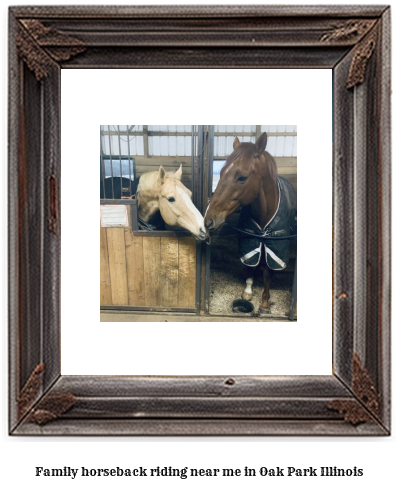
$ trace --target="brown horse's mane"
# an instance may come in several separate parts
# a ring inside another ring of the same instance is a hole
[[[242,142],[238,148],[238,149],[233,151],[227,159],[225,164],[222,168],[221,171],[229,166],[233,162],[237,159],[242,157],[246,158],[250,158],[256,151],[255,144],[248,142]],[[270,174],[273,180],[277,180],[278,175],[277,172],[277,167],[274,158],[266,151],[262,153],[266,159],[266,163],[268,166]]]

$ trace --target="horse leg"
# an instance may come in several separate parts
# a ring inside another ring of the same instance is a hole
[[[246,286],[244,290],[241,295],[242,299],[249,301],[252,299],[252,287],[254,279],[254,269],[250,267],[247,267],[246,276]]]
[[[271,312],[269,301],[270,297],[270,284],[272,276],[273,271],[266,265],[262,268],[263,272],[264,286],[264,290],[262,296],[262,300],[261,305],[259,309],[259,313],[262,314],[270,314]]]

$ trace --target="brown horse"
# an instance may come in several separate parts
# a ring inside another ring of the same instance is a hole
[[[234,151],[228,158],[220,173],[220,180],[212,197],[205,215],[205,225],[209,232],[216,229],[224,223],[227,217],[242,207],[239,224],[241,231],[239,235],[240,247],[240,259],[248,267],[246,287],[242,294],[243,298],[249,301],[252,297],[253,267],[259,266],[262,256],[264,285],[261,304],[259,310],[260,314],[270,314],[270,282],[273,270],[280,270],[286,267],[289,257],[289,238],[295,226],[296,218],[296,196],[292,185],[278,175],[275,160],[266,150],[267,134],[263,133],[255,143],[241,143],[236,136],[234,143]]]
[[[203,241],[206,237],[206,233],[202,216],[191,200],[192,192],[181,182],[182,170],[182,166],[174,173],[166,172],[161,165],[158,171],[145,173],[141,176],[137,190],[138,204],[138,217],[147,224],[159,211],[164,222],[173,227],[180,227],[187,230],[193,234],[198,239]]]

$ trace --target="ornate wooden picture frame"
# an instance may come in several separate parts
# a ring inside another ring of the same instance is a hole
[[[341,435],[349,436],[384,435],[390,434],[390,8],[386,6],[291,6],[169,7],[10,7],[9,15],[9,337],[10,344],[9,431],[12,435]],[[100,68],[331,68],[334,80],[333,219],[333,339],[332,372],[330,376],[275,376],[145,377],[64,376],[60,374],[60,175],[60,69]]]

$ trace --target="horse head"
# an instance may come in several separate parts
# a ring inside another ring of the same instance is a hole
[[[164,222],[170,226],[175,227],[179,227],[189,231],[198,239],[203,240],[206,238],[206,234],[203,217],[193,203],[191,198],[192,192],[181,182],[182,170],[182,166],[174,173],[166,172],[161,165],[158,172],[150,173],[147,180],[144,175],[140,178],[140,182],[138,190],[139,202],[139,216],[141,212],[143,220],[148,221],[153,214],[159,210]]]
[[[269,154],[265,152],[267,141],[267,134],[263,133],[258,139],[255,144],[248,142],[241,143],[236,136],[233,145],[234,151],[227,159],[226,163],[220,173],[220,179],[215,191],[212,196],[207,210],[205,216],[205,225],[208,230],[213,230],[218,228],[225,222],[226,218],[242,206],[249,205],[255,202],[263,193],[263,189],[267,175],[271,170],[275,183],[277,178],[275,164],[270,164],[270,160],[274,162],[273,158]]]

